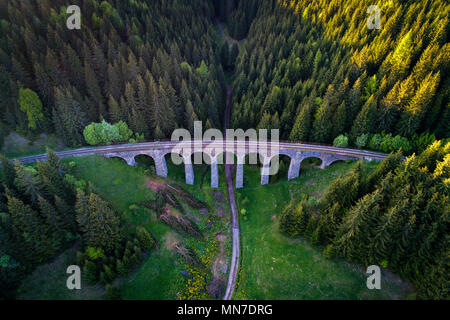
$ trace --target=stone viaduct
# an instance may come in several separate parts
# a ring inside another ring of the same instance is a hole
[[[275,151],[271,149],[267,152],[263,152],[259,149],[251,148],[247,143],[235,144],[233,148],[223,148],[224,152],[216,153],[214,148],[203,144],[200,149],[190,148],[183,148],[175,149],[173,143],[165,142],[160,142],[146,148],[139,148],[135,150],[114,150],[103,152],[95,152],[109,158],[115,157],[122,159],[132,166],[136,165],[136,156],[143,155],[150,157],[154,160],[157,175],[163,177],[167,177],[168,173],[166,161],[166,156],[173,153],[177,153],[182,159],[184,164],[186,184],[194,185],[194,174],[192,157],[194,153],[201,153],[209,155],[211,170],[211,187],[217,188],[219,184],[219,174],[218,165],[223,163],[224,153],[230,153],[234,154],[236,169],[236,188],[242,188],[244,183],[244,169],[245,161],[248,155],[255,153],[259,154],[262,163],[261,174],[261,185],[269,184],[269,169],[271,162],[276,156],[283,155],[290,158],[290,164],[288,174],[288,180],[296,179],[299,175],[302,161],[308,158],[319,158],[322,162],[320,168],[323,169],[337,161],[356,160],[363,158],[367,160],[381,160],[387,155],[359,150],[320,146],[289,143],[279,143]]]

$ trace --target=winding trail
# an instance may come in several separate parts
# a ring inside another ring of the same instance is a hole
[[[225,172],[230,204],[230,214],[232,226],[232,254],[229,275],[227,285],[223,300],[231,300],[234,292],[239,264],[239,229],[237,209],[235,198],[233,178],[234,169],[234,165],[229,164],[225,164]],[[230,128],[231,106],[231,100],[232,86],[230,83],[227,87],[226,108],[224,116],[224,131]],[[229,45],[234,41],[228,39],[218,18],[216,18],[216,22],[221,36]]]
[[[232,256],[230,269],[228,281],[226,291],[223,300],[231,300],[234,290],[238,271],[239,259],[239,228],[238,221],[237,208],[235,199],[233,179],[234,166],[229,164],[225,164],[225,172],[228,191],[230,204],[231,213],[232,231]],[[227,130],[230,125],[230,119],[231,109],[230,111],[232,85],[227,86],[227,96],[224,126]]]

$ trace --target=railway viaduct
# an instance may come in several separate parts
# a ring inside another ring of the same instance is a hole
[[[219,174],[218,165],[224,163],[225,154],[233,154],[236,167],[236,188],[242,188],[244,184],[244,167],[246,158],[251,154],[258,154],[262,165],[261,174],[261,184],[265,186],[269,181],[271,162],[275,157],[283,155],[290,158],[290,164],[288,174],[288,180],[298,178],[302,161],[308,158],[319,158],[322,162],[320,168],[323,169],[337,161],[365,159],[379,161],[384,159],[387,155],[368,151],[298,143],[282,142],[267,142],[263,144],[257,142],[241,141],[186,141],[182,142],[162,141],[142,143],[79,149],[57,153],[61,158],[91,155],[98,155],[110,158],[121,158],[128,164],[132,166],[136,165],[136,157],[140,155],[151,157],[154,161],[157,175],[166,178],[168,174],[166,156],[170,154],[178,154],[184,164],[186,184],[194,185],[194,174],[192,156],[196,153],[202,153],[208,155],[211,168],[211,186],[216,189],[219,184]],[[20,158],[18,160],[24,163],[46,160],[46,155],[39,155]]]

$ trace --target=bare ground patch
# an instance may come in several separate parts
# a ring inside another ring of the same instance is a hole
[[[226,255],[225,244],[227,240],[227,236],[219,233],[216,237],[219,242],[219,252],[213,263],[212,267],[213,277],[208,286],[208,292],[211,296],[215,298],[219,298],[223,295],[226,284],[226,272],[228,269],[228,267],[226,259]]]
[[[217,215],[222,218],[225,217],[226,213],[225,206],[224,204],[226,200],[224,194],[220,191],[214,191],[213,194],[213,198],[216,205],[216,206],[215,210]]]

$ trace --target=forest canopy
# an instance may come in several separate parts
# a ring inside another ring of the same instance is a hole
[[[347,133],[352,144],[363,134],[389,133],[407,138],[427,131],[435,134],[437,138],[449,138],[450,109],[449,102],[449,74],[450,46],[448,42],[448,20],[450,8],[448,2],[439,0],[419,1],[374,1],[369,4],[378,5],[381,10],[381,29],[367,29],[367,1],[349,0],[342,1],[270,0],[264,1],[241,1],[233,7],[231,17],[242,14],[245,7],[247,17],[251,17],[248,35],[241,48],[236,65],[237,73],[233,91],[232,126],[245,128],[272,125],[279,126],[282,139],[331,143],[338,136]],[[230,27],[237,19],[229,18]]]
[[[57,134],[69,146],[84,145],[83,130],[89,123],[105,120],[112,123],[123,121],[135,132],[144,135],[146,139],[169,137],[176,127],[190,128],[195,120],[200,120],[219,127],[224,101],[224,77],[215,40],[216,31],[213,25],[213,12],[208,1],[200,0],[164,1],[102,1],[87,0],[78,2],[82,13],[82,30],[69,30],[66,26],[68,0],[49,1],[13,0],[0,2],[0,123],[2,128],[9,128],[25,135],[40,131]]]

